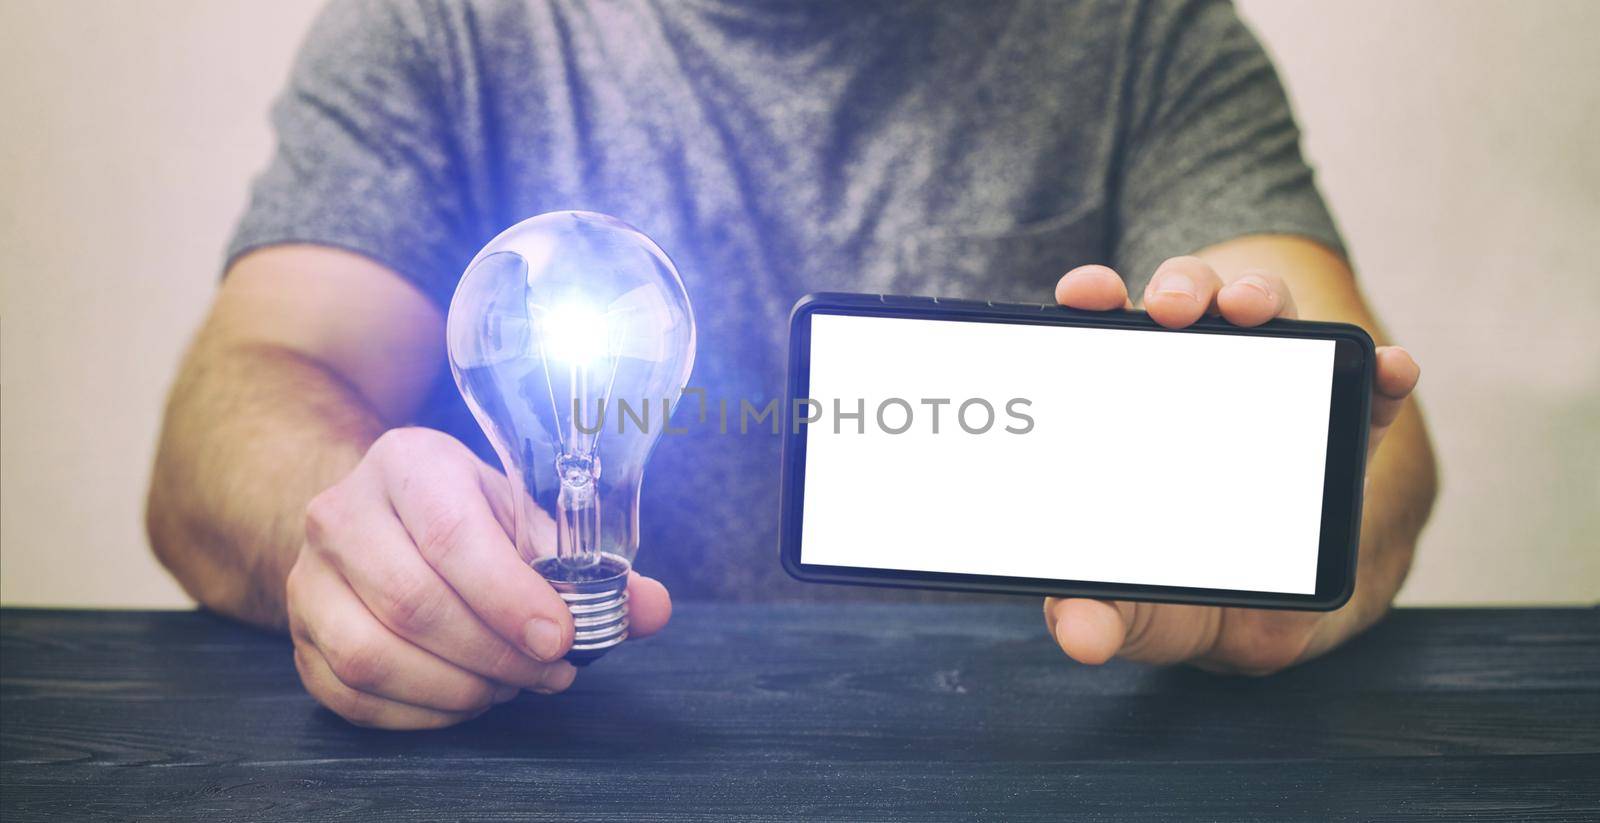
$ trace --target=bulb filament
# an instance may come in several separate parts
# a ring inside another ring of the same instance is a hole
[[[598,451],[605,415],[620,364],[613,324],[606,315],[572,305],[551,309],[529,304],[530,311],[538,320],[539,350],[559,446],[555,467],[559,484],[557,499],[557,558],[566,566],[577,568],[594,566],[601,561],[601,498],[599,484],[602,469]],[[596,403],[599,422],[591,428],[582,424],[581,415],[590,406],[592,375],[597,366],[605,369],[605,386]],[[552,366],[565,363],[572,402],[560,404],[551,378]],[[563,408],[572,410],[570,415],[562,415]]]

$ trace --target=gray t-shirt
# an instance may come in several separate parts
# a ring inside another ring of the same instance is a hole
[[[334,2],[316,21],[272,114],[279,142],[230,246],[229,257],[269,244],[305,241],[352,249],[394,268],[445,308],[466,262],[497,231],[531,215],[565,208],[606,212],[640,228],[674,257],[696,309],[701,345],[691,384],[735,403],[781,397],[787,311],[807,291],[844,290],[1044,302],[1066,269],[1095,261],[1117,267],[1136,294],[1160,260],[1247,233],[1299,233],[1339,250],[1339,237],[1298,148],[1298,131],[1273,66],[1230,6],[1220,2],[1017,0],[1013,2],[796,2],[792,0],[489,0],[479,1]],[[639,567],[684,597],[765,599],[884,596],[881,591],[797,585],[783,574],[776,560],[778,440],[767,428],[723,435],[706,425],[664,440],[646,472]],[[452,431],[496,463],[445,372],[418,423]]]

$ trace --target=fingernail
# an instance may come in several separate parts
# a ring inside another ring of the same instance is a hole
[[[1275,300],[1275,297],[1269,284],[1261,277],[1254,275],[1245,275],[1234,281],[1235,284],[1249,287],[1257,291],[1263,296],[1270,300]]]
[[[1198,293],[1194,281],[1189,276],[1179,273],[1171,273],[1163,276],[1157,288],[1157,294],[1179,295],[1198,300]]]
[[[546,661],[554,660],[560,656],[562,643],[562,631],[554,621],[540,618],[529,621],[525,629],[525,643],[532,654],[539,659]]]
[[[496,689],[493,699],[493,703],[500,704],[506,702],[514,698],[521,692],[517,686],[503,685]]]
[[[545,694],[551,694],[563,691],[571,686],[576,676],[576,667],[564,660],[551,665],[546,671],[543,681],[543,685],[537,690]]]

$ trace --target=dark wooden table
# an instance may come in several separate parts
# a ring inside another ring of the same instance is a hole
[[[1368,635],[1323,659],[1268,679],[1241,679],[1116,663],[1096,669],[1070,664],[1044,635],[1036,603],[1013,606],[682,606],[663,636],[630,644],[584,672],[572,690],[553,699],[527,695],[459,728],[429,733],[387,733],[353,728],[315,705],[299,687],[285,640],[200,613],[7,610],[0,617],[0,821],[38,820],[593,820],[1360,819],[1594,820],[1600,817],[1600,610],[1402,610]]]

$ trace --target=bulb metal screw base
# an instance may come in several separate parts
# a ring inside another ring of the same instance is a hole
[[[574,665],[584,666],[603,656],[606,652],[626,639],[628,626],[628,605],[627,582],[631,564],[625,559],[612,553],[602,553],[600,561],[591,566],[574,567],[555,557],[541,558],[532,564],[533,568],[547,580],[567,604],[573,616],[576,630],[572,647],[565,659]]]

